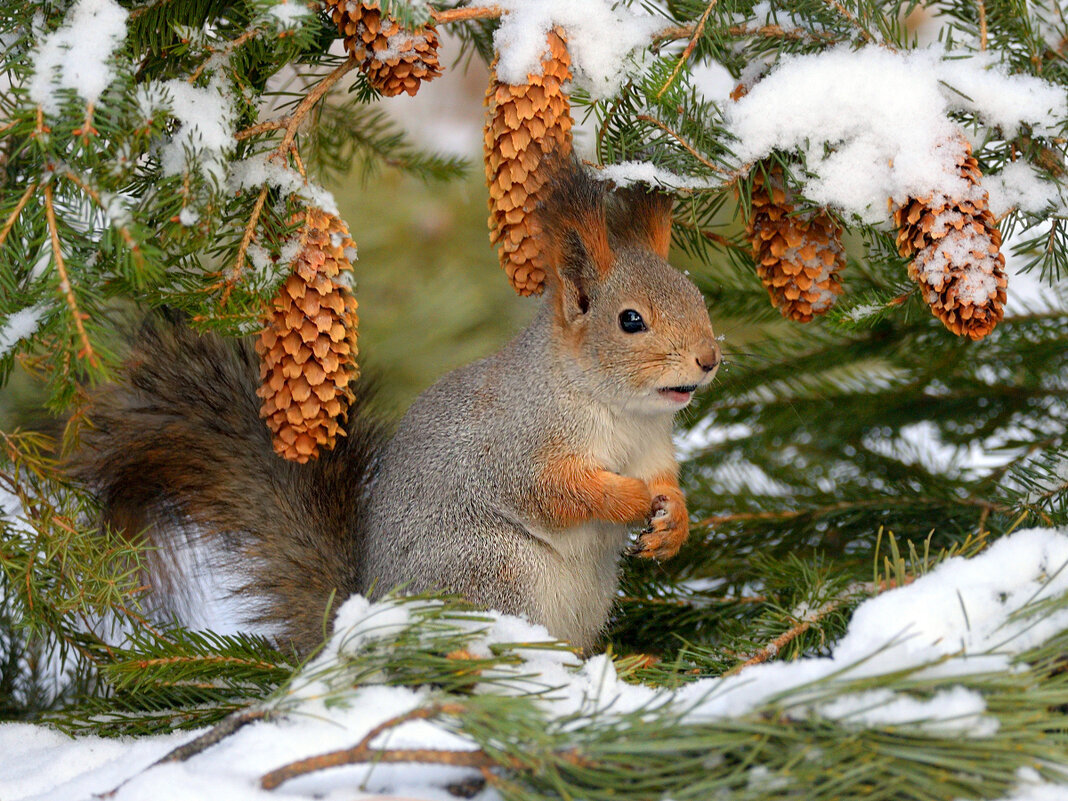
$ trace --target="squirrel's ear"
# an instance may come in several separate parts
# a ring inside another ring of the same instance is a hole
[[[594,285],[611,271],[615,257],[609,241],[606,205],[607,186],[591,177],[572,157],[551,169],[551,190],[539,211],[542,242],[549,268],[549,280],[557,284],[561,310],[569,321],[588,310],[590,294]]]
[[[631,184],[614,192],[614,201],[609,210],[609,226],[613,236],[620,240],[649,250],[666,260],[670,249],[673,200],[670,195],[642,184]]]

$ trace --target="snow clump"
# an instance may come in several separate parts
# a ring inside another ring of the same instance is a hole
[[[614,95],[627,77],[637,70],[638,64],[630,56],[646,47],[653,34],[663,26],[663,20],[648,14],[639,14],[627,7],[604,0],[497,0],[496,4],[505,12],[494,36],[494,46],[499,56],[496,71],[501,82],[512,84],[526,84],[528,74],[542,74],[541,60],[546,48],[546,36],[557,25],[564,30],[576,83],[588,90],[594,99],[603,99]]]
[[[753,163],[775,150],[802,150],[810,174],[802,190],[811,201],[845,210],[872,224],[885,221],[887,198],[896,203],[937,192],[960,198],[968,188],[957,167],[957,149],[939,146],[956,138],[959,128],[947,115],[951,112],[969,112],[1005,137],[1012,137],[1022,124],[1030,124],[1035,135],[1053,135],[1068,112],[1064,91],[1034,77],[1008,74],[986,56],[954,57],[934,47],[899,54],[875,46],[853,51],[841,46],[813,55],[787,56],[744,97],[726,107],[727,128],[739,139],[735,151],[741,163]],[[1010,201],[1029,211],[1039,211],[1047,205],[1055,188],[1034,180],[1021,171],[1004,172],[995,193],[999,208]]]
[[[28,84],[29,97],[48,114],[57,114],[60,109],[60,101],[55,92],[60,89],[72,89],[87,103],[95,104],[114,78],[114,71],[109,63],[113,54],[125,42],[127,12],[113,0],[81,0],[68,10],[63,24],[55,31],[44,36],[33,55],[34,73]]]

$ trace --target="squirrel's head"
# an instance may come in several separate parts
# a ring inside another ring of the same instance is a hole
[[[667,262],[671,221],[671,198],[638,185],[614,191],[572,162],[554,171],[553,190],[539,213],[549,265],[546,303],[550,305],[558,341],[575,363],[574,380],[599,399],[634,412],[672,413],[688,405],[695,391],[711,382],[722,359],[703,298],[696,286]]]

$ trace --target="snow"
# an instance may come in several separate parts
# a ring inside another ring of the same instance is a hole
[[[1008,74],[985,57],[943,53],[938,47],[898,53],[874,46],[853,51],[839,46],[814,55],[785,56],[768,76],[754,86],[746,96],[726,108],[727,127],[739,139],[735,152],[742,165],[752,163],[776,149],[803,151],[811,174],[804,183],[804,196],[820,204],[837,207],[873,224],[885,220],[887,198],[897,203],[935,193],[958,197],[969,190],[956,168],[956,148],[942,146],[957,139],[958,127],[947,115],[951,112],[973,112],[985,126],[1000,126],[1002,135],[1011,136],[1022,123],[1031,125],[1036,135],[1053,135],[1068,111],[1064,90],[1033,77]],[[1016,170],[1002,175],[1001,198],[1014,192],[1030,203],[1038,202],[1035,182]]]
[[[1060,193],[1057,184],[1042,179],[1038,173],[1026,161],[1021,161],[1007,163],[999,173],[984,176],[983,184],[989,194],[989,208],[996,217],[1000,217],[1013,208],[1017,208],[1025,212],[1040,214],[1052,204],[1066,209],[1066,201]]]
[[[198,87],[180,79],[174,79],[146,88],[143,92],[146,106],[151,107],[153,98],[165,91],[171,112],[181,125],[170,141],[161,148],[160,158],[163,176],[180,175],[190,170],[193,163],[197,164],[204,175],[221,184],[225,180],[227,160],[235,148],[233,136],[237,120],[237,114],[227,86],[216,72],[206,86]]]
[[[1068,594],[1068,531],[1033,529],[1002,538],[973,559],[950,558],[906,587],[888,591],[861,604],[830,657],[755,665],[727,678],[701,680],[674,692],[621,682],[606,654],[582,662],[567,650],[549,648],[546,629],[496,612],[454,618],[457,625],[476,634],[467,650],[479,657],[507,642],[520,659],[485,672],[477,693],[535,694],[546,716],[594,715],[605,718],[665,707],[682,712],[685,720],[709,722],[759,711],[767,704],[781,704],[790,718],[821,717],[852,728],[901,727],[939,736],[982,738],[996,734],[999,721],[988,713],[981,692],[965,686],[969,676],[1011,669],[1012,657],[1068,629],[1068,609],[1028,612],[1029,605]],[[83,798],[126,782],[114,797],[119,800],[203,797],[264,800],[274,795],[258,789],[258,776],[293,760],[352,745],[377,724],[435,699],[431,689],[386,686],[363,674],[357,682],[345,669],[349,657],[380,648],[396,635],[421,636],[427,629],[423,614],[438,602],[421,600],[370,602],[356,595],[339,608],[333,639],[272,703],[282,718],[253,724],[186,762],[144,769],[190,734],[116,740],[88,737],[72,740],[41,727],[15,723],[0,725],[0,796],[7,801]],[[445,784],[476,775],[469,769],[439,766],[378,764],[321,771],[287,783],[283,791],[293,798],[333,797],[356,786],[365,791],[432,799],[446,798]],[[410,722],[381,734],[373,746],[472,749],[475,742],[435,720]],[[853,680],[896,674],[897,670],[945,680],[945,686],[928,696],[884,689],[851,690]],[[1005,801],[1046,801],[1054,790],[1021,773],[1019,791]]]
[[[692,190],[706,188],[716,188],[720,181],[684,176],[656,166],[650,162],[638,161],[626,161],[613,164],[606,165],[595,173],[596,177],[614,182],[617,186],[624,187],[639,182],[658,187],[677,190]]]
[[[276,25],[283,30],[291,30],[299,28],[311,17],[311,12],[307,4],[299,0],[282,0],[284,1],[272,6],[267,10],[267,14],[272,17]]]
[[[129,13],[113,0],[80,0],[68,12],[62,25],[55,31],[43,37],[33,55],[34,73],[27,86],[30,98],[49,114],[58,114],[60,109],[60,98],[56,96],[56,89],[73,89],[85,102],[95,104],[114,78],[114,72],[109,63],[113,54],[124,42],[126,35],[126,19]]]
[[[329,191],[307,180],[296,171],[272,160],[267,152],[231,164],[227,186],[234,191],[249,188],[259,188],[265,184],[275,187],[287,195],[297,195],[327,213],[336,215],[340,213],[335,199]]]
[[[644,51],[654,33],[662,27],[665,20],[603,0],[576,2],[572,0],[497,0],[496,4],[505,12],[494,35],[494,46],[499,55],[497,74],[504,83],[526,84],[528,74],[541,74],[547,34],[556,25],[564,30],[576,83],[589,91],[594,100],[612,96],[627,78],[639,68],[632,56],[636,51]]]
[[[33,335],[37,330],[46,310],[46,306],[41,305],[26,308],[9,315],[6,321],[0,325],[0,358],[12,351],[19,341],[26,339]]]

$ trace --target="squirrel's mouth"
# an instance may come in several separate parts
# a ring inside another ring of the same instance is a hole
[[[699,386],[696,383],[689,385],[684,385],[662,388],[658,390],[659,394],[674,402],[684,404],[688,404],[693,394]]]

